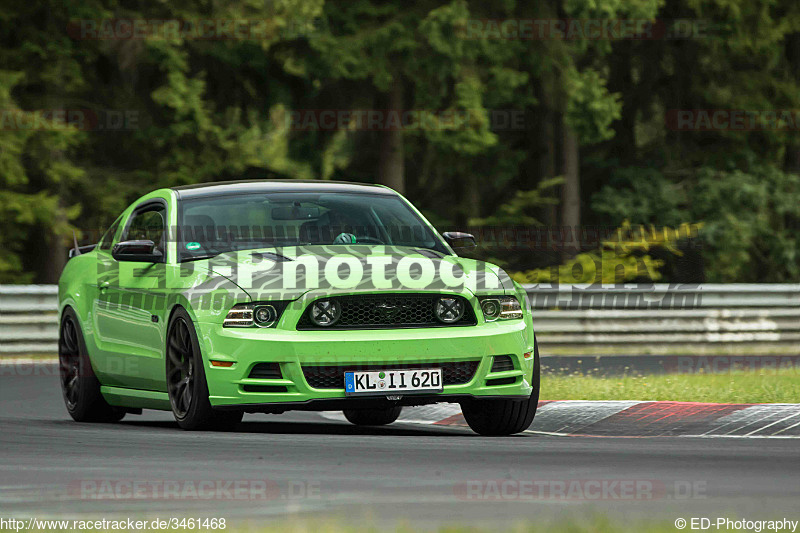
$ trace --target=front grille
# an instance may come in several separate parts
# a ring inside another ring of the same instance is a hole
[[[491,372],[500,372],[505,371],[514,370],[514,365],[513,361],[510,356],[506,355],[500,355],[498,356],[494,356],[493,360],[493,364],[491,368]]]
[[[257,363],[252,369],[248,377],[255,379],[281,379],[282,375],[279,363]]]
[[[311,387],[317,389],[344,389],[344,372],[349,371],[368,371],[442,368],[443,385],[456,385],[468,383],[474,375],[479,365],[479,361],[461,361],[459,362],[429,363],[409,364],[358,365],[340,366],[303,366],[303,372],[306,380]]]
[[[336,296],[328,299],[336,301],[341,307],[341,318],[332,326],[321,327],[310,322],[308,308],[297,323],[297,330],[324,329],[377,329],[423,327],[471,326],[477,323],[472,307],[466,299],[460,296],[449,296],[461,300],[464,305],[465,311],[461,319],[455,323],[447,324],[441,322],[435,317],[434,307],[435,301],[443,295],[437,294],[369,294],[365,295]]]

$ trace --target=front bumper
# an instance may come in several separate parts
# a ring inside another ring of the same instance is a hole
[[[364,399],[345,396],[343,383],[340,389],[315,389],[307,383],[301,365],[375,365],[385,363],[387,369],[396,365],[472,361],[479,361],[477,369],[467,384],[444,385],[442,393],[419,395],[404,393],[403,405],[477,397],[526,397],[530,395],[534,360],[532,355],[534,342],[532,329],[528,320],[514,320],[463,327],[333,331],[298,331],[268,328],[224,328],[218,323],[198,323],[197,327],[212,406],[221,408],[239,406],[249,410],[280,411],[282,403],[285,409],[322,409],[364,404]],[[255,379],[248,377],[254,365],[266,362],[279,363],[282,379]],[[514,363],[514,371],[490,372],[494,355],[509,355]],[[211,367],[210,360],[232,362],[232,367]],[[251,392],[252,386],[277,392]]]

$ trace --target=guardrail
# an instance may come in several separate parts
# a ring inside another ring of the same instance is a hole
[[[527,285],[526,290],[534,311],[534,323],[542,353],[550,355],[765,355],[798,355],[800,343],[800,284],[638,284],[626,286]]]
[[[58,335],[58,288],[54,285],[0,285],[0,355],[17,354],[56,354]]]
[[[700,355],[723,354],[746,355],[798,355],[800,343],[800,284],[726,284],[678,285],[664,284],[611,286],[539,285],[525,286],[534,313],[534,323],[542,355],[573,355],[577,356],[654,354],[659,355]],[[57,354],[57,287],[53,285],[0,285],[0,354]]]

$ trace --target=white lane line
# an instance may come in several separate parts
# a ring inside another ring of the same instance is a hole
[[[744,435],[745,436],[749,436],[759,432],[761,432],[774,425],[794,417],[800,416],[800,411],[783,418],[775,421],[767,425],[753,431]]]
[[[675,435],[655,435],[651,436],[617,435],[571,434],[529,430],[522,432],[534,436],[548,436],[557,437],[619,439],[642,439],[665,438],[683,438],[706,439],[780,439],[785,440],[800,439],[800,435],[751,435],[747,436],[739,435],[717,435],[697,434]]]
[[[523,432],[524,433],[534,435],[552,436],[561,437],[568,437],[572,435],[566,433],[548,432],[544,431],[540,431],[528,429]]]
[[[796,439],[800,439],[800,435],[796,436],[776,435],[751,435],[747,436],[741,435],[730,435],[726,434],[722,435],[713,435],[703,434],[701,435],[682,435],[674,436],[672,437],[689,438],[697,438],[720,439],[781,439],[785,440]]]
[[[798,422],[780,430],[772,434],[774,435],[771,436],[776,436],[779,434],[789,430],[795,427],[800,426],[800,421],[798,421]]]
[[[751,434],[764,428],[767,422],[773,422],[783,418],[788,415],[798,412],[800,405],[796,404],[763,404],[751,406],[739,411],[734,412],[719,419],[711,424],[711,428],[702,435],[730,435],[738,432],[742,433],[751,429],[747,434]]]

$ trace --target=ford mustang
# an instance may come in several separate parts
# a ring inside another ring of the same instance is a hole
[[[347,420],[356,425],[383,425],[397,421],[403,407],[445,402],[459,403],[466,423],[480,435],[508,435],[527,430],[535,415],[539,393],[539,355],[525,291],[497,266],[457,255],[475,246],[474,236],[459,232],[438,233],[416,208],[399,194],[383,186],[336,182],[282,180],[214,183],[157,190],[138,199],[121,214],[96,245],[74,247],[59,282],[60,320],[59,358],[62,395],[73,420],[112,422],[148,409],[172,411],[181,429],[233,429],[246,413],[280,413],[290,410],[343,411]]]

